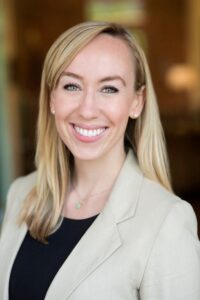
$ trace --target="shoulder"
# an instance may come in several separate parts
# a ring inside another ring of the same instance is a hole
[[[143,183],[142,194],[143,197],[148,197],[151,202],[156,204],[157,202],[158,201],[163,203],[169,203],[174,204],[174,202],[178,202],[182,200],[178,197],[172,192],[168,190],[159,183],[144,177]]]
[[[6,220],[11,218],[11,216],[16,216],[19,211],[21,207],[22,203],[28,194],[35,185],[36,183],[36,171],[24,176],[20,177],[14,180],[9,189],[7,195],[6,208],[3,221],[3,228],[6,221]]]
[[[36,171],[29,174],[18,178],[14,180],[10,187],[8,191],[8,199],[13,193],[13,192],[18,194],[21,193],[23,195],[29,192],[30,189],[35,185],[36,181]]]
[[[7,200],[8,203],[7,204],[9,207],[9,202],[13,201],[15,199],[23,200],[35,185],[36,183],[36,171],[29,174],[18,178],[14,180],[10,187],[8,191]]]
[[[123,178],[125,178],[126,182],[128,181],[129,183],[130,190],[135,198],[136,191],[139,191],[139,198],[138,198],[140,205],[147,209],[148,207],[148,213],[153,209],[155,213],[155,209],[158,211],[164,209],[163,214],[169,210],[177,203],[182,203],[183,200],[176,196],[173,192],[168,190],[163,186],[159,183],[146,177],[143,173],[141,169],[135,156],[132,151],[129,151],[128,156],[127,154],[126,165],[125,163]],[[134,189],[131,188],[134,186]],[[138,182],[138,184],[135,183]]]
[[[172,192],[168,190],[159,183],[152,180],[144,176],[132,151],[129,151],[122,174],[122,178],[119,185],[119,187],[122,181],[125,187],[123,191],[124,193],[126,190],[126,195],[130,196],[124,205],[128,206],[129,210],[134,206],[134,211],[139,220],[145,220],[145,222],[141,222],[141,226],[148,231],[147,226],[155,236],[164,223],[168,216],[171,216],[170,220],[172,225],[184,219],[191,221],[193,227],[197,227],[197,223],[195,214],[191,205],[187,202],[183,200]]]
[[[168,190],[159,183],[144,177],[140,196],[141,200],[141,201],[145,201],[145,205],[157,208],[157,209],[160,208],[164,207],[168,210],[173,209],[171,208],[179,204],[182,204],[187,206],[186,201],[183,200],[172,192]]]
[[[182,230],[185,228],[190,231],[194,232],[195,235],[197,235],[197,221],[195,213],[190,203],[182,199],[166,189],[158,183],[150,180],[146,178],[144,178],[142,187],[140,195],[140,199],[139,203],[140,211],[143,216],[147,221],[151,227],[155,226],[157,233],[164,228],[166,229],[165,233],[171,236],[172,233],[175,233],[176,230]]]

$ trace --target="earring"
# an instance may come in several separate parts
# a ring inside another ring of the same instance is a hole
[[[136,119],[138,116],[138,114],[136,113],[131,113],[130,116],[132,119]]]
[[[51,109],[51,112],[54,116],[55,112],[55,111],[52,107]]]

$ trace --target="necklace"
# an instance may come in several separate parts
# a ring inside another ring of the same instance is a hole
[[[84,204],[86,200],[87,199],[89,198],[90,199],[101,195],[105,193],[111,189],[111,187],[104,190],[98,193],[93,194],[89,196],[89,194],[83,198],[82,198],[78,192],[73,185],[73,189],[79,199],[78,202],[77,200],[74,206],[77,209],[81,209]]]

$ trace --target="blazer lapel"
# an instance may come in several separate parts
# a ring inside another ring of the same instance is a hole
[[[92,272],[110,256],[116,249],[120,247],[121,241],[118,233],[116,224],[110,217],[105,214],[100,214],[96,219],[92,225],[87,231],[76,246],[68,257],[63,265],[55,277],[48,290],[45,300],[55,300],[66,299],[85,278]],[[104,225],[102,229],[102,224]]]
[[[84,280],[122,245],[122,241],[119,234],[118,224],[134,216],[135,211],[143,179],[143,177],[138,167],[132,152],[130,150],[129,153],[114,186],[113,190],[107,203],[104,209],[87,231],[73,250],[64,263],[52,282],[46,294],[45,300],[60,300],[67,299],[80,284]]]

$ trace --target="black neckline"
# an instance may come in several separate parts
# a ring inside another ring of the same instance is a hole
[[[74,219],[66,217],[63,217],[63,221],[70,222],[85,222],[83,221],[87,222],[87,221],[95,219],[99,214],[89,217],[81,219]]]

